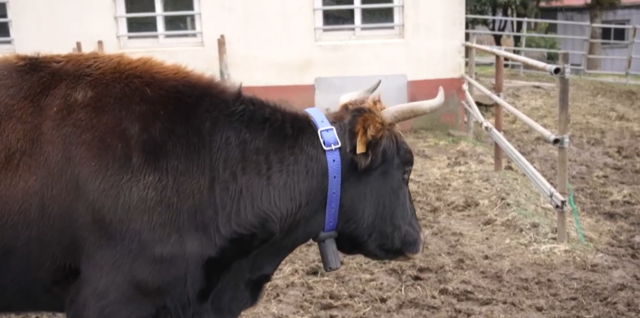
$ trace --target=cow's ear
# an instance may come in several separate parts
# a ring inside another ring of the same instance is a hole
[[[364,169],[370,164],[377,142],[384,135],[385,124],[378,112],[367,111],[361,114],[357,119],[354,131],[355,138],[356,140],[355,159],[358,165],[359,169]]]
[[[381,96],[379,92],[376,92],[369,97],[366,103],[366,106],[374,111],[374,112],[379,113],[383,111],[386,107],[385,106],[382,102],[381,100]]]

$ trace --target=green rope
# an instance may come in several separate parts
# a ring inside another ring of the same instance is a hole
[[[570,183],[567,183],[569,192],[569,199],[568,201],[573,211],[574,219],[574,226],[580,238],[581,242],[585,242],[584,236],[584,232],[578,215],[578,209],[574,201],[574,195],[572,187]]]

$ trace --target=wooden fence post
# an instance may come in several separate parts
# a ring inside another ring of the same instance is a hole
[[[503,89],[504,87],[503,83],[504,73],[504,57],[496,55],[495,58],[495,88],[494,86],[495,93],[498,97],[503,98]],[[495,103],[494,106],[494,126],[497,131],[501,133],[503,130],[502,108],[499,104]],[[503,168],[502,158],[503,156],[502,150],[498,144],[494,141],[494,171],[501,171]]]
[[[223,81],[228,81],[230,78],[228,67],[227,53],[226,46],[226,40],[224,34],[222,34],[218,39],[217,41],[218,45],[219,65],[220,73],[220,79]]]
[[[100,53],[104,53],[104,45],[102,40],[98,40],[97,45],[97,51]]]
[[[569,53],[564,51],[559,54],[560,65],[562,69],[559,79],[559,121],[558,134],[561,139],[560,145],[558,147],[557,178],[557,190],[564,198],[568,198],[568,193],[567,189],[568,185],[568,149],[569,139],[568,135],[569,131],[568,127],[570,119],[569,116],[569,84],[570,68]],[[557,209],[557,241],[564,244],[567,240],[566,223],[566,212],[564,207]]]
[[[476,52],[475,48],[467,47],[468,53],[468,69],[467,74],[470,78],[475,79],[475,58]],[[474,135],[473,130],[474,125],[473,124],[474,119],[471,113],[466,109],[467,127],[467,133],[470,138],[473,138]],[[476,45],[477,38],[476,34],[472,33],[470,35],[470,42]],[[475,88],[470,84],[468,88],[469,93],[473,96],[474,90]]]

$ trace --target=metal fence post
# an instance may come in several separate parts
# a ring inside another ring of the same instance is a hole
[[[562,139],[558,148],[557,175],[557,189],[560,194],[566,198],[568,194],[567,188],[568,184],[568,168],[569,124],[569,79],[570,73],[569,52],[563,51],[559,55],[560,64],[562,71],[559,77],[559,123],[558,134]],[[564,244],[567,240],[566,223],[566,213],[564,206],[557,209],[557,241]]]
[[[635,39],[637,32],[638,27],[634,25],[632,29],[630,30],[631,32],[628,50],[628,58],[626,74],[626,84],[629,85],[630,81],[630,74],[633,61],[633,56],[635,41]]]
[[[475,48],[467,47],[468,53],[468,69],[467,73],[469,77],[475,79],[475,58],[476,52]],[[466,109],[467,127],[467,133],[470,138],[473,138],[474,135],[473,130],[473,123],[474,119],[471,113]],[[470,35],[470,42],[476,45],[477,38],[476,34],[472,33]],[[474,87],[470,86],[468,89],[472,96],[474,92]]]
[[[495,57],[495,85],[494,87],[495,93],[498,97],[503,98],[503,87],[504,69],[504,57],[497,55]],[[494,120],[495,122],[494,127],[498,132],[502,133],[503,129],[502,108],[497,102],[494,106]],[[503,158],[502,150],[498,144],[499,143],[494,142],[494,171],[500,171],[503,169],[502,156]]]
[[[523,26],[521,32],[522,32],[521,39],[521,50],[520,55],[524,57],[525,56],[526,40],[526,36],[528,28],[528,19],[526,16],[524,19]],[[524,65],[525,64],[521,63],[520,68],[520,74],[522,77],[524,70]]]
[[[590,23],[586,28],[587,29],[585,42],[584,43],[584,51],[583,62],[582,64],[583,68],[581,74],[581,76],[585,76],[587,75],[589,58],[589,47],[591,42],[590,40],[592,29],[592,27]]]

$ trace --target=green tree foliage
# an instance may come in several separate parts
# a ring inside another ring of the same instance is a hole
[[[490,16],[497,16],[499,12],[501,16],[506,16],[522,18],[529,17],[535,17],[539,12],[540,3],[549,2],[553,0],[466,0],[467,14]],[[517,22],[496,19],[492,20],[484,19],[467,19],[467,27],[473,27],[477,25],[483,25],[493,32],[504,32],[511,22],[512,28],[517,34],[522,31],[523,21],[515,21]],[[496,45],[501,47],[502,34],[495,34],[493,37]],[[514,38],[514,46],[518,46],[520,42],[520,36],[516,35]]]
[[[556,50],[560,49],[558,42],[556,38],[540,37],[533,36],[526,38],[526,48],[536,48]],[[535,30],[527,30],[527,34],[531,33],[538,34],[543,34],[547,33],[548,23],[537,23]],[[546,52],[546,60],[554,63],[558,61],[559,55],[557,52]]]

